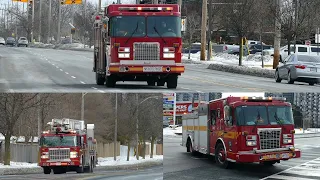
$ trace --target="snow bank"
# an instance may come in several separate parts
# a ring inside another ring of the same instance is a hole
[[[127,161],[127,157],[125,156],[118,156],[116,161],[115,162],[113,157],[103,158],[98,158],[98,165],[96,166],[111,166],[128,165],[133,165],[150,162],[162,162],[163,160],[163,155],[154,155],[151,159],[149,155],[147,155],[143,160],[141,156],[138,161],[136,158],[137,157],[131,156],[129,157],[129,161]]]
[[[178,134],[182,134],[182,127],[178,127],[174,129],[172,128],[166,127],[168,128],[163,128],[163,136],[178,136]]]
[[[300,129],[295,129],[295,134],[300,134],[307,133],[305,134],[310,133],[320,133],[320,128],[310,128],[306,129],[303,133],[303,129],[302,128]]]
[[[38,167],[37,163],[33,163],[19,162],[14,162],[12,161],[11,160],[10,165],[5,165],[1,163],[0,164],[0,168],[31,168]]]

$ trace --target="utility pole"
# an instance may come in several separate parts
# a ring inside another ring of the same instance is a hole
[[[48,28],[49,32],[48,30],[48,36],[47,43],[49,44],[51,40],[51,12],[52,0],[49,0],[49,4],[48,19]]]
[[[208,43],[207,60],[209,61],[211,60],[212,52],[211,39],[212,23],[211,19],[212,17],[212,9],[213,7],[212,0],[209,0],[208,11],[209,20],[208,21]]]
[[[38,39],[40,43],[41,41],[41,5],[42,3],[41,2],[43,1],[39,0],[39,30]]]
[[[182,9],[182,0],[177,0],[178,6],[179,4],[180,11],[181,13]]]
[[[320,34],[319,36],[320,32],[320,28],[318,26],[317,30],[316,35],[317,33],[316,38],[317,47],[318,51],[317,49],[317,54],[319,57],[319,45],[320,41],[319,43],[320,39]]]
[[[75,12],[74,8],[74,4],[71,5],[72,13],[72,23],[71,23],[73,26],[74,22],[74,16]],[[72,45],[73,36],[71,32],[70,37],[70,42]]]
[[[117,110],[118,106],[118,102],[117,93],[116,94],[116,99],[115,112],[116,110],[115,115],[115,126],[114,141],[114,161],[116,161],[117,153],[117,124],[118,112],[118,108]]]
[[[295,18],[294,16],[295,20],[295,25],[294,40],[294,53],[296,53],[296,49],[297,37],[298,20],[298,0],[296,0],[294,1],[295,7]],[[291,50],[287,51],[290,52],[290,51]]]
[[[139,102],[139,98],[137,93],[136,95],[137,105],[136,115],[137,113],[136,118],[137,118],[136,121],[136,159],[139,160],[139,124],[138,126],[139,122],[139,112],[138,114],[139,110],[139,104],[140,106]]]
[[[86,20],[87,3],[86,0],[84,0],[84,26],[83,39],[84,49],[86,46],[86,26],[87,28],[86,23],[87,18]]]
[[[34,32],[34,12],[35,2],[36,1],[32,0],[32,18],[31,33],[31,42],[33,42],[33,40],[34,36],[33,38]]]
[[[60,32],[61,18],[61,0],[59,0],[58,11],[58,27],[57,40],[59,44],[60,42],[61,36]]]
[[[281,24],[280,20],[281,10],[281,0],[276,0],[276,10],[275,27],[274,45],[274,54],[273,65],[273,69],[276,69],[279,63],[280,55],[281,36]]]
[[[206,38],[207,22],[207,0],[202,0],[202,19],[201,36],[201,52],[200,59],[201,61],[205,61],[206,44]]]
[[[40,112],[40,108],[41,108],[40,104],[39,104],[37,113],[38,119],[38,137],[42,136],[41,135],[41,118],[40,115],[41,117]],[[40,98],[41,100],[40,94],[37,94],[37,103],[41,103],[40,102]]]
[[[101,10],[101,5],[102,7],[101,3],[102,4],[101,0],[99,0],[98,11],[98,16]],[[118,1],[120,0],[116,0]]]

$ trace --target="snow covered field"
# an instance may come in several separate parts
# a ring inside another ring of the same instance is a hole
[[[214,54],[210,61],[200,61],[200,52],[199,52],[195,54],[190,54],[190,61],[193,63],[212,64],[234,65],[238,65],[239,61],[238,58],[240,58],[236,55],[229,54],[225,53],[222,53]],[[248,56],[243,58],[243,65],[249,67],[257,67],[262,68],[262,64],[261,55],[250,55]],[[265,55],[264,58],[264,62],[265,68],[272,68],[273,61],[273,57],[269,56],[270,55]],[[182,59],[186,61],[188,61],[188,54],[183,54]]]
[[[320,128],[310,128],[306,129],[303,133],[303,129],[295,129],[295,134],[311,133],[320,133]]]
[[[167,127],[168,128],[163,128],[163,136],[179,136],[175,133],[181,134],[182,132],[182,127],[181,126],[176,128],[175,129]]]
[[[0,168],[31,168],[38,167],[37,163],[33,163],[19,162],[12,162],[11,160],[10,165],[11,166],[5,165],[4,166],[1,162],[0,164]]]
[[[126,165],[130,165],[142,163],[149,162],[161,162],[163,159],[163,155],[154,155],[151,159],[149,155],[147,155],[143,160],[141,156],[138,161],[136,158],[137,157],[131,156],[128,162],[126,156],[118,156],[116,161],[115,162],[113,157],[103,158],[98,158],[98,166],[111,166]]]

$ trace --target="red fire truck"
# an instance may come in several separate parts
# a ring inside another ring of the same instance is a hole
[[[93,168],[96,166],[97,160],[96,145],[96,141],[94,138],[94,124],[87,124],[87,128],[85,129],[84,121],[64,118],[62,119],[53,119],[52,122],[49,122],[51,128],[47,131],[44,131],[41,136],[39,141],[40,149],[39,148],[40,157],[39,166],[43,167],[44,174],[50,174],[53,169],[54,174],[63,173],[70,171],[75,171],[78,173],[89,172],[93,172]]]
[[[181,62],[182,51],[181,28],[181,15],[179,6],[170,4],[112,4],[105,8],[105,12],[96,16],[94,24],[94,63],[93,70],[96,74],[96,82],[99,86],[105,83],[107,87],[114,87],[117,81],[147,81],[149,86],[164,86],[167,82],[167,88],[174,89],[177,87],[178,78],[185,70],[184,66]]]
[[[234,163],[258,163],[266,165],[272,165],[276,163],[280,163],[280,160],[287,160],[293,158],[299,158],[301,154],[300,150],[294,148],[294,123],[291,104],[285,101],[285,98],[259,97],[228,97],[208,102],[201,102],[199,106],[195,109],[193,113],[183,117],[183,132],[182,145],[187,148],[187,152],[207,154],[215,156],[217,164],[224,168],[227,168]]]

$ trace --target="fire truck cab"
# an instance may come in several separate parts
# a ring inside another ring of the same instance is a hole
[[[106,84],[107,87],[114,87],[117,81],[147,81],[148,86],[164,86],[167,82],[167,88],[174,89],[177,87],[178,78],[184,71],[184,66],[181,62],[182,51],[181,28],[181,15],[179,6],[170,4],[112,4],[105,8],[105,11],[96,16],[94,24],[94,57],[93,70],[96,74],[96,81],[97,85],[102,85]]]
[[[215,100],[208,102],[201,102],[199,106],[195,109],[193,114],[183,116],[183,132],[182,145],[187,148],[187,152],[207,154],[215,157],[217,164],[222,167],[227,168],[234,163],[258,163],[266,165],[272,165],[276,163],[280,163],[280,160],[288,160],[292,158],[299,158],[301,154],[300,150],[294,148],[294,123],[291,104],[285,101],[285,98],[259,97],[228,97],[221,99]]]
[[[85,126],[84,121],[65,118],[61,119],[52,119],[52,121],[48,123],[50,126],[50,130],[43,132],[40,138],[39,145],[39,149],[40,157],[39,166],[43,167],[44,174],[50,174],[53,169],[54,174],[63,173],[70,171],[75,171],[78,173],[89,172],[93,172],[93,168],[96,167],[97,160],[96,145],[96,141],[94,138],[94,124],[87,124],[86,129]]]

